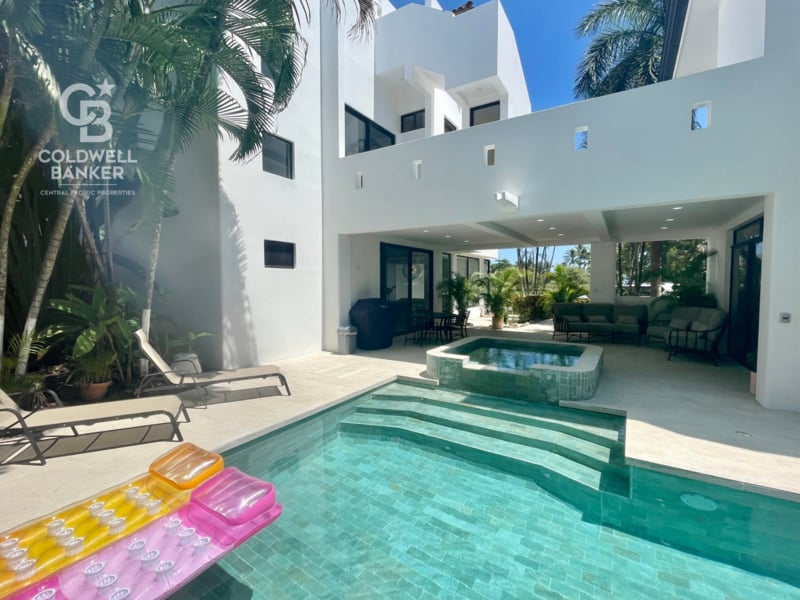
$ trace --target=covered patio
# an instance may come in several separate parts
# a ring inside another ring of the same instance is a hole
[[[604,343],[605,363],[598,391],[593,399],[574,404],[580,408],[627,414],[626,457],[628,463],[765,493],[800,500],[800,413],[763,409],[749,393],[749,372],[733,361],[724,360],[718,368],[703,358],[682,355],[667,362],[663,348]],[[400,335],[389,349],[342,355],[320,352],[278,362],[292,387],[292,396],[271,395],[267,387],[263,398],[245,383],[237,384],[237,391],[227,393],[228,403],[210,403],[207,409],[190,409],[192,421],[181,427],[186,440],[213,451],[225,451],[397,377],[425,378],[425,352],[433,346],[404,345]],[[137,446],[51,459],[45,466],[9,465],[0,470],[0,485],[14,494],[0,517],[0,531],[121,483],[143,472],[153,459],[175,446],[171,442],[160,442]],[[481,318],[469,328],[469,335],[521,335],[550,340],[550,326],[547,322],[499,331],[491,330]],[[193,392],[186,393],[187,403]]]

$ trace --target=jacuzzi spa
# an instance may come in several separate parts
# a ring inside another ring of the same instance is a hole
[[[566,343],[531,341],[527,339],[479,337],[465,339],[427,351],[427,372],[430,377],[437,378],[442,386],[466,391],[550,404],[589,399],[597,390],[603,359],[603,348],[596,346]]]

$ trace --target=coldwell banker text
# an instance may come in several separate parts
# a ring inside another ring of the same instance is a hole
[[[123,165],[137,162],[131,155],[131,151],[124,152],[119,150],[103,149],[96,149],[88,150],[84,149],[66,150],[57,149],[53,150],[45,149],[39,153],[39,162],[49,165],[51,178],[68,184],[70,180],[90,181],[107,181],[124,179],[124,169]]]

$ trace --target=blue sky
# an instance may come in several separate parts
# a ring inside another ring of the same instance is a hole
[[[587,38],[576,38],[574,31],[576,25],[598,0],[501,0],[515,34],[531,100],[532,110],[536,111],[575,102],[572,91],[576,70],[588,42]],[[463,4],[465,0],[439,0],[443,9],[450,10]],[[516,250],[500,250],[500,257],[516,263]],[[424,4],[424,0],[391,0],[397,8],[410,3]],[[557,248],[554,262],[559,263],[570,246]],[[489,0],[474,0],[476,7]]]

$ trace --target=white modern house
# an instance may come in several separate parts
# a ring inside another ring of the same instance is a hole
[[[721,306],[731,314],[730,352],[758,347],[758,401],[767,408],[800,411],[800,397],[795,388],[796,346],[800,341],[800,277],[793,250],[800,224],[800,158],[793,126],[800,87],[798,71],[800,4],[795,0],[692,0],[677,3],[666,41],[670,54],[665,82],[532,114],[513,31],[499,0],[492,0],[456,15],[433,0],[395,10],[389,0],[380,0],[380,16],[369,39],[349,39],[346,22],[337,23],[323,1],[315,0],[305,35],[310,46],[303,82],[265,147],[263,159],[242,166],[226,160],[233,148],[207,137],[180,167],[182,216],[165,222],[159,277],[170,289],[176,318],[189,329],[219,325],[219,355],[203,357],[231,368],[337,347],[337,328],[348,323],[348,311],[357,299],[373,297],[440,308],[435,286],[451,270],[463,273],[484,270],[493,249],[538,245],[592,244],[592,300],[615,301],[615,243],[704,237],[718,254],[709,259],[709,283]]]

